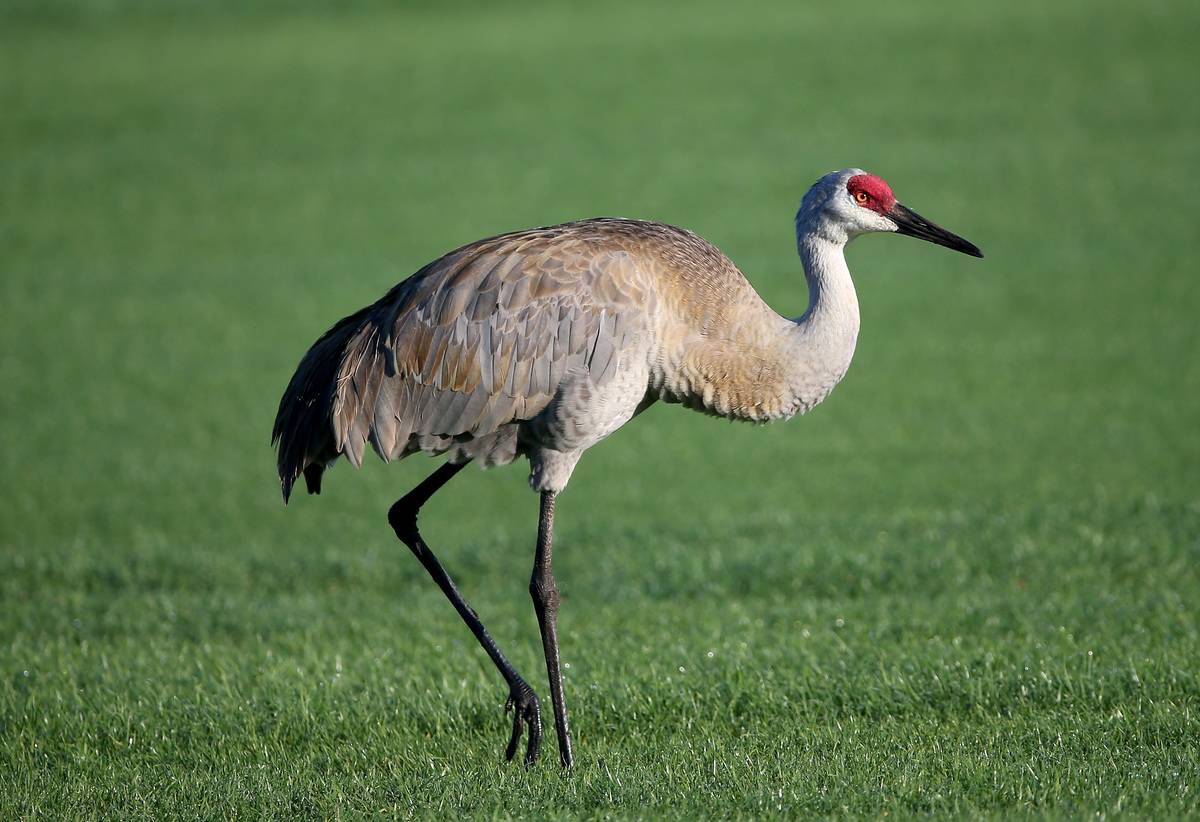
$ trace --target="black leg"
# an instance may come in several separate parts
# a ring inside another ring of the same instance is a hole
[[[552,571],[552,538],[555,497],[554,492],[542,492],[535,562],[530,583],[530,590],[540,627],[549,680],[561,761],[564,768],[573,767],[573,760],[567,715],[565,706],[557,636],[556,618],[560,599],[558,589]]]
[[[455,584],[418,532],[417,515],[424,503],[466,465],[445,463],[390,508],[388,518],[398,538],[410,548],[454,606],[503,676],[510,689],[506,709],[514,711],[513,730],[506,751],[506,759],[514,758],[525,724],[529,731],[525,759],[527,765],[534,764],[539,754],[541,734],[540,704],[537,695],[506,658],[482,623],[474,609],[468,604]]]

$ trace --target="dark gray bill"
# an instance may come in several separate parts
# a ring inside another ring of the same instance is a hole
[[[897,233],[929,241],[975,257],[982,258],[983,254],[977,246],[937,225],[926,220],[915,212],[899,203],[895,203],[887,214],[898,226]]]

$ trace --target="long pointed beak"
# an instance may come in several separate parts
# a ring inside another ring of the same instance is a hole
[[[925,219],[910,209],[897,202],[886,214],[898,225],[897,233],[925,240],[981,259],[983,255],[977,246],[963,238]]]

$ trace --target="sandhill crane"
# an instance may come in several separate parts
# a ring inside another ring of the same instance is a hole
[[[285,502],[301,473],[310,493],[319,493],[324,469],[341,455],[360,466],[367,442],[385,462],[419,452],[449,455],[446,462],[389,509],[388,522],[440,586],[505,679],[513,724],[505,755],[511,761],[527,725],[526,764],[537,760],[541,737],[541,705],[534,691],[504,655],[417,529],[417,516],[424,503],[471,460],[489,467],[528,457],[531,487],[540,494],[540,513],[530,587],[544,650],[561,762],[567,768],[573,761],[555,626],[560,597],[550,564],[554,504],[584,452],[659,399],[730,419],[764,422],[800,414],[826,398],[851,363],[859,328],[859,306],[842,249],[853,238],[871,232],[898,232],[982,258],[979,248],[900,205],[885,180],[856,168],[822,176],[805,194],[796,217],[796,239],[808,286],[808,309],[795,320],[771,311],[732,261],[693,232],[655,222],[602,217],[495,236],[465,245],[424,266],[373,304],[339,321],[304,355],[281,400],[273,432]]]

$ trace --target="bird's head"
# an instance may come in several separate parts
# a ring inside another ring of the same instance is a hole
[[[859,169],[853,168],[829,173],[818,180],[806,193],[796,217],[798,240],[810,232],[842,244],[864,233],[893,232],[923,239],[977,257],[984,256],[977,246],[925,219],[897,201],[888,183],[882,178]]]

